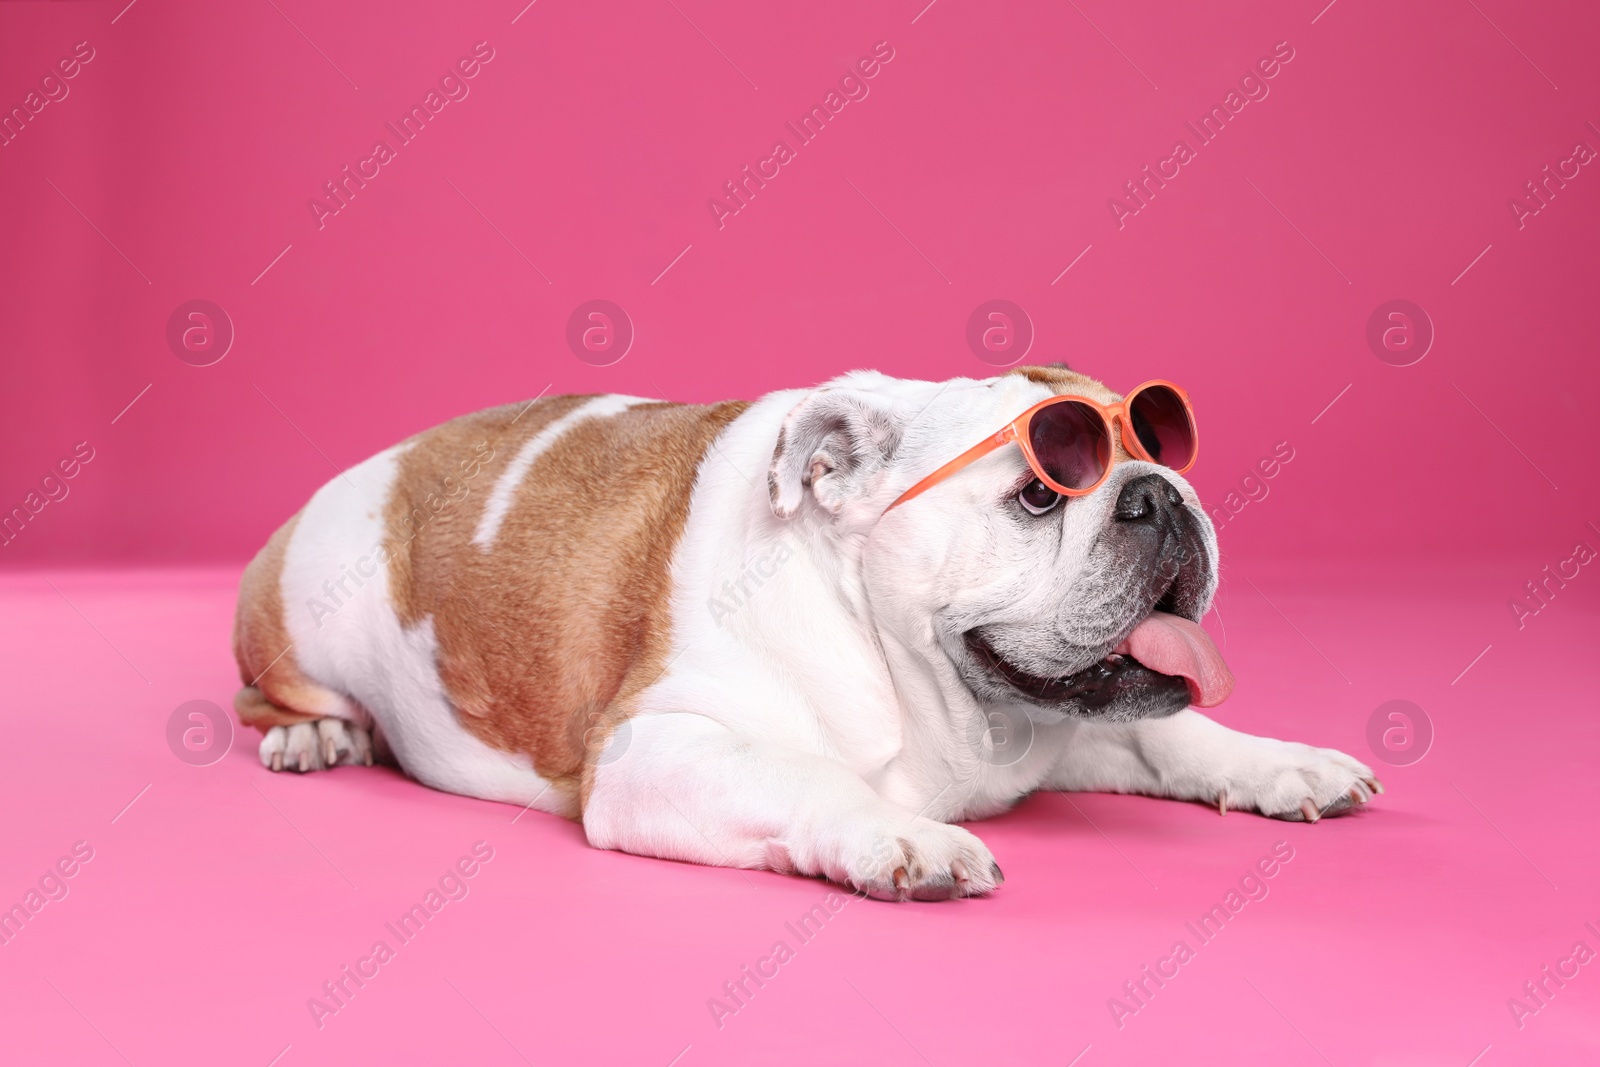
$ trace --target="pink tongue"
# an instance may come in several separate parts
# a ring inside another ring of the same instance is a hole
[[[1222,703],[1230,694],[1234,685],[1234,678],[1211,639],[1199,625],[1177,615],[1157,611],[1138,625],[1124,642],[1115,649],[1116,653],[1131,655],[1147,667],[1162,674],[1184,677],[1188,682],[1193,706],[1208,708]]]

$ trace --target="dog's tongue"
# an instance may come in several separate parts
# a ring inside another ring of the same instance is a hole
[[[1208,708],[1222,703],[1230,694],[1234,685],[1234,678],[1214,643],[1199,625],[1177,615],[1156,611],[1137,626],[1114,651],[1132,656],[1147,667],[1162,674],[1183,677],[1187,680],[1194,706]]]

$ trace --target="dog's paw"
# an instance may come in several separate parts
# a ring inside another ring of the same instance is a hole
[[[290,726],[274,726],[264,735],[259,748],[259,755],[263,765],[274,771],[290,770],[300,772],[326,769],[343,764],[373,765],[373,748],[370,733],[361,727],[337,718],[323,718],[311,723],[301,723]]]
[[[1384,790],[1369,766],[1338,750],[1315,747],[1301,743],[1277,741],[1260,751],[1241,772],[1231,776],[1216,800],[1220,810],[1254,810],[1271,817],[1294,821],[1315,822],[1326,816],[1341,814],[1365,804]]]
[[[842,858],[823,872],[832,880],[870,897],[894,901],[919,900],[930,901],[989,894],[1005,879],[988,848],[975,835],[960,827],[918,817],[894,828],[846,835],[852,840],[842,851]]]

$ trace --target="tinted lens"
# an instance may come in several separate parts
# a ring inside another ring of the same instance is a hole
[[[1135,396],[1129,409],[1134,434],[1143,448],[1154,461],[1178,470],[1186,469],[1194,457],[1195,430],[1186,405],[1174,390],[1167,386],[1155,385],[1142,390]]]
[[[1044,408],[1034,414],[1029,424],[1030,444],[1042,468],[1054,481],[1070,489],[1085,489],[1095,484],[1106,471],[1111,451],[1110,442],[1103,419],[1095,409],[1076,401],[1064,401]]]

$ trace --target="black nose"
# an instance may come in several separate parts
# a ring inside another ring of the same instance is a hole
[[[1182,495],[1175,485],[1160,475],[1152,473],[1134,478],[1127,482],[1120,492],[1113,515],[1117,520],[1129,522],[1159,523],[1183,503]]]

